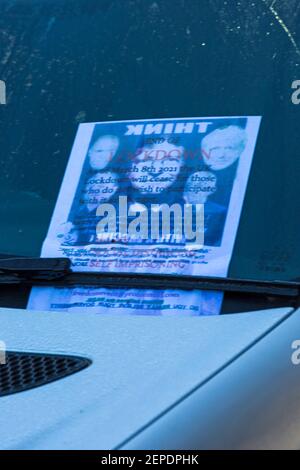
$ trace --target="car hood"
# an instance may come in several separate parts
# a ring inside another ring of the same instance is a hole
[[[10,309],[0,309],[0,340],[5,342],[8,351],[15,351],[76,355],[92,359],[92,365],[80,372],[52,383],[30,390],[1,398],[0,419],[0,448],[5,449],[108,449],[115,448],[218,373],[293,313],[291,307],[238,314],[209,317],[172,317],[108,316],[90,314],[52,313]]]

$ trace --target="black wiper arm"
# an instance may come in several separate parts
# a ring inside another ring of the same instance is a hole
[[[77,285],[111,288],[163,289],[190,290],[208,290],[238,293],[285,297],[300,301],[300,282],[280,281],[266,281],[211,277],[160,274],[122,273],[87,273],[71,271],[71,261],[66,258],[9,258],[3,259],[0,254],[0,285],[9,285],[16,284],[29,285],[71,287]]]

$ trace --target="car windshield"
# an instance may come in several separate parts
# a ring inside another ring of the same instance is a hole
[[[0,166],[1,220],[0,253],[30,256],[39,256],[49,225],[79,123],[193,116],[263,116],[229,272],[230,277],[268,280],[291,280],[299,277],[300,243],[299,191],[300,171],[299,144],[300,126],[299,109],[292,98],[292,85],[300,76],[300,29],[298,0],[243,0],[226,2],[221,0],[40,0],[0,0],[0,78],[6,85],[6,104],[0,106]]]

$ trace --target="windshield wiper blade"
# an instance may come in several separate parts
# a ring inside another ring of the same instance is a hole
[[[256,295],[284,297],[300,301],[300,282],[280,281],[264,281],[258,280],[182,275],[158,274],[124,273],[101,272],[97,273],[71,272],[71,261],[67,258],[27,258],[23,257],[3,258],[0,254],[0,285],[8,285],[19,284],[31,286],[45,286],[70,287],[79,285],[108,288],[145,289],[159,289],[163,290],[170,289],[190,291],[195,290],[207,290]]]
[[[37,258],[15,257],[10,257],[0,254],[0,284],[19,284],[25,282],[30,282],[41,281],[50,282],[64,277],[68,273],[70,273],[71,261],[67,258]]]

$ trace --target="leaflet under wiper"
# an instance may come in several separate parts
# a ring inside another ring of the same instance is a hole
[[[206,290],[284,297],[300,302],[300,282],[280,281],[266,281],[196,276],[147,274],[133,273],[88,273],[71,271],[71,261],[66,258],[7,258],[3,259],[0,254],[0,285],[12,285],[19,284],[33,286],[45,286],[70,287],[79,285],[109,288],[150,289],[172,289],[188,291],[195,290]]]

